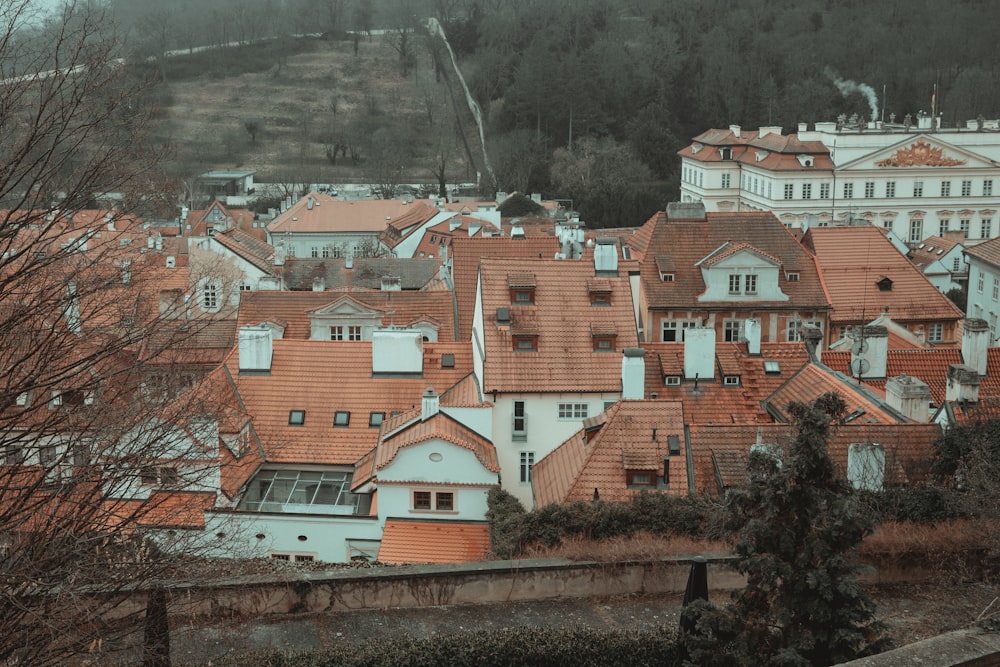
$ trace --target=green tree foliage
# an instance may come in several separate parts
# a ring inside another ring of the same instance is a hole
[[[545,213],[545,209],[540,205],[534,202],[529,196],[519,193],[508,197],[505,201],[500,204],[499,209],[503,217],[537,216]]]
[[[950,480],[958,494],[958,506],[969,514],[991,517],[1000,517],[1000,419],[992,419],[967,425],[954,426],[943,433],[936,443],[936,455],[932,465],[932,471],[941,480]]]
[[[874,604],[858,585],[854,549],[872,529],[872,523],[859,514],[849,486],[837,477],[825,443],[830,425],[845,413],[845,405],[838,395],[828,393],[811,404],[791,405],[799,431],[783,464],[761,454],[753,454],[750,487],[731,496],[731,507],[743,524],[737,546],[738,570],[747,577],[747,586],[734,594],[732,602],[721,609],[704,602],[692,606],[688,612],[696,622],[695,630],[684,638],[693,660],[700,665],[830,665],[879,651],[888,644],[876,619]]]

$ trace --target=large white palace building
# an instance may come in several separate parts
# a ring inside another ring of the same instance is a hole
[[[782,135],[782,127],[762,127],[756,131],[746,131],[735,125],[702,133],[681,151],[681,201],[702,201],[708,211],[770,210],[788,227],[870,224],[891,229],[897,237],[915,244],[930,236],[944,236],[949,231],[961,231],[970,244],[1000,235],[1000,125],[997,121],[970,120],[964,128],[938,128],[932,117],[920,115],[915,123],[816,122],[812,131],[802,122],[795,134]]]

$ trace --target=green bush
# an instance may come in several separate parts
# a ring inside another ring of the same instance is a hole
[[[640,667],[681,665],[675,632],[671,627],[655,630],[636,630],[552,629],[529,627],[520,627],[493,631],[481,631],[424,639],[407,638],[336,647],[328,650],[292,653],[255,652],[228,656],[210,661],[214,667],[379,667],[386,665],[421,667],[484,667],[518,665],[562,665],[571,664],[575,667],[601,667],[614,663]]]

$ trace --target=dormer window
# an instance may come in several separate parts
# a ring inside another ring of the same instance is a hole
[[[731,160],[733,157],[732,152],[732,148],[728,147],[720,148],[720,158],[723,160]]]
[[[703,147],[703,145],[697,142],[694,142],[691,146],[691,150],[692,154],[697,154]]]
[[[893,281],[889,277],[884,277],[876,282],[879,291],[883,292],[887,292],[892,290]]]
[[[669,375],[664,377],[664,386],[678,386],[681,384],[681,380],[680,376],[673,375]]]
[[[516,352],[538,352],[538,344],[537,335],[521,334],[512,336],[513,344],[513,350]]]
[[[740,376],[724,376],[724,386],[740,386]]]
[[[507,278],[508,287],[510,292],[510,300],[512,305],[533,305],[535,301],[535,295],[536,283],[534,274],[526,272],[508,273]]]
[[[632,487],[654,487],[656,484],[656,477],[654,472],[643,470],[626,470],[626,476],[627,486]]]
[[[675,278],[675,274],[671,273],[661,273],[660,276],[662,282],[674,282]]]
[[[533,290],[514,290],[512,293],[512,305],[533,305],[534,301],[534,295]]]
[[[611,306],[610,300],[612,291],[611,285],[609,280],[600,278],[588,279],[588,290],[591,306]]]
[[[800,273],[796,272],[788,272],[786,275],[787,280],[790,282],[798,282],[800,279]]]
[[[798,155],[797,158],[799,162],[802,167],[814,167],[814,157],[810,155]]]

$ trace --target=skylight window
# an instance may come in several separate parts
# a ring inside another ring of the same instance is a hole
[[[385,412],[370,412],[369,427],[379,427],[383,422],[385,418]]]
[[[348,427],[350,422],[350,411],[336,411],[334,419],[333,427]]]
[[[452,353],[447,353],[442,355],[442,368],[455,368],[455,355]]]
[[[294,426],[300,426],[304,425],[305,415],[305,410],[291,410],[289,414],[289,419],[288,424]]]
[[[770,374],[776,374],[781,372],[780,365],[777,361],[764,360],[763,365],[765,373]]]

